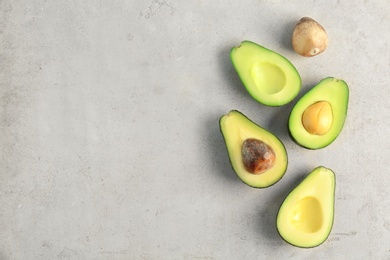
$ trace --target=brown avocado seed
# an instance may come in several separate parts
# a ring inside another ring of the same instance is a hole
[[[327,34],[323,27],[316,21],[309,17],[302,17],[296,25],[292,37],[292,44],[295,52],[301,55],[306,57],[310,57],[315,56],[323,52],[327,47],[328,43],[328,39]]]
[[[242,145],[242,158],[245,169],[250,173],[255,174],[260,174],[272,168],[275,162],[275,153],[271,146],[260,140],[252,138],[249,138],[244,141]]]

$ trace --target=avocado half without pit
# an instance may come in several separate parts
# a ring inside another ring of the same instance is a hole
[[[225,141],[230,161],[233,169],[241,180],[249,186],[257,188],[264,188],[272,185],[282,178],[287,168],[287,153],[283,144],[275,135],[254,123],[240,112],[232,109],[228,114],[224,115],[220,118],[220,128]]]
[[[295,246],[307,248],[317,246],[321,244],[326,240],[330,233],[333,225],[334,213],[335,175],[333,171],[327,168],[321,166],[316,168],[295,188],[287,195],[279,210],[277,217],[277,229],[282,238],[287,242]]]
[[[345,81],[331,77],[322,80],[299,100],[293,108],[289,118],[289,131],[294,141],[303,147],[310,149],[319,149],[327,146],[335,140],[343,128],[347,114],[349,94],[349,89]]]
[[[288,103],[296,97],[301,87],[301,79],[299,73],[290,61],[281,55],[255,43],[250,41],[243,41],[239,46],[233,47],[230,53],[230,57],[234,67],[238,74],[243,84],[249,93],[254,99],[263,104],[269,106],[280,106]]]

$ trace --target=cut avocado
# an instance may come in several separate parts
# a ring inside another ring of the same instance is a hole
[[[277,229],[282,238],[287,242],[295,246],[308,248],[318,246],[326,240],[330,233],[333,225],[334,213],[335,176],[333,171],[321,166],[314,169],[296,188],[291,191],[282,204],[279,210],[277,218]]]
[[[240,112],[232,109],[228,114],[224,115],[220,118],[220,128],[224,138],[228,152],[229,158],[233,168],[237,175],[243,182],[252,187],[259,188],[264,188],[272,185],[282,178],[287,168],[287,153],[285,148],[281,141],[274,135],[268,131],[257,125]]]
[[[319,149],[327,146],[335,140],[341,131],[343,127],[347,113],[349,94],[349,90],[345,81],[335,78],[329,77],[322,80],[298,101],[292,110],[289,119],[289,130],[292,137],[296,143],[306,148],[313,149]]]
[[[301,79],[298,72],[291,62],[281,55],[255,43],[250,41],[244,41],[237,47],[233,47],[230,53],[231,60],[242,82],[249,93],[254,99],[263,104],[269,106],[280,106],[288,103],[296,97],[301,87]]]

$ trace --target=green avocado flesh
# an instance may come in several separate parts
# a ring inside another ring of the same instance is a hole
[[[335,140],[341,131],[343,127],[346,118],[348,105],[349,93],[348,87],[345,81],[330,77],[322,80],[299,100],[293,108],[289,118],[289,130],[292,137],[296,143],[306,148],[313,149],[319,149],[327,146]],[[324,134],[311,134],[307,130],[302,122],[303,114],[307,108],[316,103],[323,101],[329,103],[332,111],[331,115],[332,119],[330,127]]]
[[[224,115],[220,118],[220,128],[225,141],[231,163],[233,168],[237,175],[243,182],[252,187],[259,188],[264,188],[272,185],[282,178],[287,168],[287,153],[285,148],[281,141],[274,135],[268,131],[257,125],[241,113],[235,110],[231,110],[228,114]],[[264,143],[273,150],[274,158],[272,167],[268,168],[262,173],[256,174],[247,171],[247,169],[244,164],[243,154],[242,150],[244,146],[243,145],[246,140],[258,140]]]
[[[280,106],[288,103],[296,97],[301,87],[301,79],[298,72],[291,62],[281,55],[271,50],[265,48],[255,43],[248,41],[244,41],[237,47],[233,47],[230,53],[230,56],[232,63],[245,87],[251,96],[260,103],[270,106]]]
[[[282,204],[279,210],[277,218],[277,229],[282,238],[287,242],[295,246],[308,248],[318,246],[326,240],[330,233],[333,225],[334,213],[335,176],[334,171],[321,166],[314,169],[296,188],[291,191]]]

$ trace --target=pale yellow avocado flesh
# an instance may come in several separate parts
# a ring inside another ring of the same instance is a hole
[[[232,48],[230,55],[233,64],[246,89],[253,98],[264,105],[273,106],[280,106],[286,104],[296,97],[301,87],[301,79],[298,72],[291,62],[284,57],[282,55],[250,41],[243,41],[239,46]]]
[[[233,110],[227,114],[222,116],[220,120],[220,125],[221,131],[224,137],[231,164],[238,177],[245,183],[250,186],[258,188],[264,188],[272,185],[282,178],[287,168],[287,153],[285,148],[281,141],[273,134],[257,125],[250,120],[240,112]],[[269,145],[275,151],[275,161],[273,167],[261,174],[254,174],[247,172],[242,160],[241,149],[243,142],[251,137],[262,141]]]
[[[295,189],[291,191],[282,204],[278,213],[277,220],[277,228],[279,233],[286,242],[299,247],[314,247],[319,245],[324,242],[329,235],[333,226],[334,212],[335,174],[330,169],[320,166],[313,170]]]

